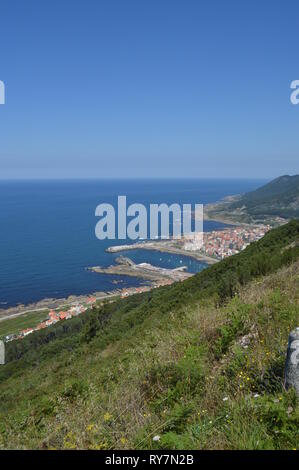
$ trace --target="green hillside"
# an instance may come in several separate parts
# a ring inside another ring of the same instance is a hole
[[[299,221],[293,221],[272,231],[238,255],[224,260],[186,281],[97,307],[81,318],[77,318],[30,336],[14,345],[10,343],[10,362],[0,368],[0,448],[51,448],[126,449],[130,448],[183,449],[267,449],[298,448],[299,403],[293,391],[283,391],[283,370],[288,332],[299,324],[298,294],[299,268]],[[153,441],[153,436],[160,436],[159,440]]]
[[[275,215],[286,218],[299,217],[299,175],[290,176],[286,175],[278,178],[252,192],[246,193],[236,202],[231,205],[232,209],[239,207],[245,206],[250,215]]]
[[[299,175],[290,176],[284,175],[257,189],[257,190],[208,206],[207,211],[210,217],[220,216],[230,218],[235,221],[246,222],[261,222],[261,221],[273,223],[277,217],[284,219],[299,218]]]

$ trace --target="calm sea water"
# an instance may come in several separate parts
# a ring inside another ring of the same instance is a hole
[[[33,302],[49,297],[56,298],[93,292],[111,290],[116,287],[115,281],[120,281],[119,287],[139,285],[140,281],[133,278],[103,275],[90,272],[84,269],[89,266],[100,265],[107,266],[112,263],[116,255],[105,253],[105,248],[113,244],[128,243],[125,241],[112,240],[98,241],[94,231],[97,220],[94,214],[97,205],[106,202],[117,205],[117,195],[126,195],[128,203],[139,202],[147,206],[151,203],[206,203],[215,201],[227,195],[245,192],[256,188],[265,182],[258,180],[179,180],[131,181],[127,180],[81,181],[0,181],[0,308]],[[175,267],[185,264],[191,272],[197,272],[204,268],[204,264],[186,257],[155,252],[138,250],[127,253],[135,262],[146,262],[165,267]],[[204,229],[208,231],[223,227],[221,223],[205,222]]]

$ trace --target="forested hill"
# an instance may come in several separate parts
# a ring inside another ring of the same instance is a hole
[[[269,223],[274,225],[281,219],[299,218],[299,175],[285,175],[275,179],[267,184],[254,191],[246,193],[242,195],[232,197],[214,204],[210,204],[206,206],[206,214],[211,218],[221,218],[238,222],[261,223]]]
[[[298,293],[299,259],[299,220],[294,220],[270,232],[239,254],[226,259],[185,281],[96,307],[86,314],[28,336],[21,341],[11,342],[11,361],[0,367],[0,448],[85,449],[214,449],[277,449],[298,447],[299,403],[292,390],[286,392],[283,387],[283,371],[288,333],[299,324]]]
[[[249,214],[254,215],[276,215],[284,218],[299,217],[299,175],[290,176],[288,175],[284,175],[257,189],[257,190],[244,194],[239,200],[232,204],[232,208],[245,206]]]

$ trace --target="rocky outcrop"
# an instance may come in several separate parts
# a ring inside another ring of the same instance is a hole
[[[288,343],[287,355],[285,367],[285,386],[288,390],[288,388],[293,387],[299,397],[299,327],[298,327],[292,331],[289,336]]]

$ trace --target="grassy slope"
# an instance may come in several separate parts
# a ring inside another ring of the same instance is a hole
[[[283,368],[288,332],[299,324],[298,301],[298,261],[278,271],[256,279],[240,288],[238,295],[224,302],[219,294],[228,288],[227,282],[246,260],[254,259],[253,247],[246,254],[232,258],[183,283],[167,289],[161,289],[150,295],[137,296],[106,307],[115,310],[109,322],[93,336],[89,330],[79,337],[80,345],[69,351],[50,345],[43,347],[49,354],[39,355],[8,364],[0,370],[0,447],[13,448],[277,448],[294,448],[299,446],[297,432],[299,421],[298,406],[293,392],[282,390]],[[286,226],[275,231],[276,243],[282,238],[284,247],[297,236],[298,223],[289,238]],[[214,276],[222,278],[228,272],[228,277],[215,296],[208,280]],[[266,245],[273,246],[273,235],[255,246],[254,252],[264,251]],[[239,340],[248,334],[248,348],[241,347]],[[158,433],[162,439],[155,444],[151,438]]]

